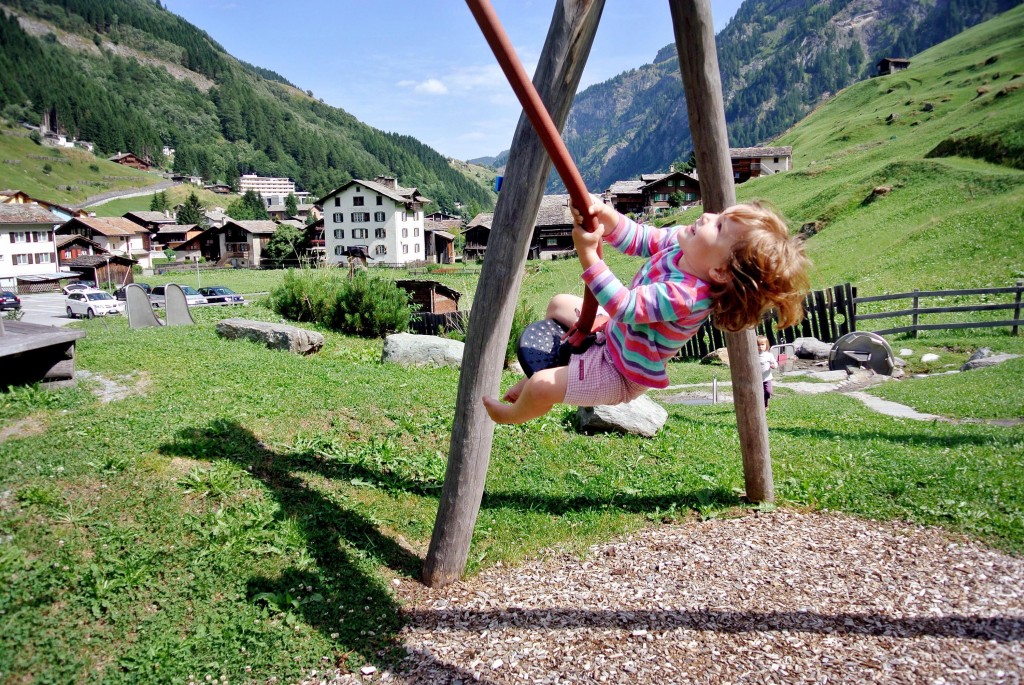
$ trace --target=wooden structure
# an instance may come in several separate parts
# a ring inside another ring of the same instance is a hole
[[[458,305],[461,297],[461,293],[439,282],[431,280],[424,280],[406,279],[394,281],[396,285],[411,295],[412,299],[412,304],[416,306],[418,312],[440,314],[458,311]]]
[[[38,383],[53,388],[74,385],[74,363],[75,341],[86,336],[84,331],[0,319],[0,387]]]
[[[118,287],[135,282],[132,268],[136,262],[122,255],[105,253],[105,254],[84,255],[68,260],[62,260],[61,264],[76,273],[80,280],[91,280],[99,287],[103,287],[109,284],[112,287]]]
[[[513,140],[504,186],[494,213],[493,225],[502,228],[491,233],[487,250],[494,255],[485,260],[475,300],[489,305],[473,308],[460,380],[447,469],[432,538],[423,571],[423,582],[432,587],[456,581],[464,571],[474,527],[481,502],[494,429],[479,399],[484,395],[497,396],[506,347],[532,233],[530,224],[538,211],[550,164],[544,145],[525,117],[521,117]],[[710,211],[721,211],[735,202],[712,17],[709,0],[669,0],[701,181],[705,207]],[[604,0],[558,0],[534,80],[551,122],[560,129],[564,124],[592,44]],[[728,336],[736,411],[748,498],[753,501],[770,501],[774,499],[762,389],[753,330]],[[485,0],[467,0],[480,23]],[[569,178],[562,179],[574,191]]]
[[[148,170],[152,167],[150,162],[139,157],[133,153],[129,152],[125,153],[119,153],[108,158],[108,161],[141,170]]]
[[[905,58],[892,58],[888,57],[880,60],[877,64],[877,76],[882,76],[889,75],[898,71],[901,71],[909,68],[911,61]]]

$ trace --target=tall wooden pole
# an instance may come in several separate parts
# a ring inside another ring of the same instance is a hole
[[[493,437],[494,426],[480,402],[484,395],[498,395],[504,357],[534,226],[551,162],[526,116],[521,116],[513,139],[504,184],[496,207],[487,252],[474,300],[461,370],[448,463],[434,530],[421,578],[430,587],[439,587],[458,580],[463,574],[482,497]],[[561,129],[571,107],[597,28],[605,0],[558,0],[533,82],[556,126]]]
[[[675,39],[685,92],[704,209],[710,212],[720,212],[735,203],[735,190],[729,150],[721,80],[717,56],[711,8],[709,0],[670,0]],[[762,385],[754,331],[749,329],[743,332],[726,334],[738,431],[740,438],[747,498],[751,501],[775,501],[767,426],[763,402]]]

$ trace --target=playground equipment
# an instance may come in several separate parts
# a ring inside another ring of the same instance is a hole
[[[129,284],[125,290],[129,325],[132,329],[166,325],[170,326],[183,325],[191,325],[195,323],[190,311],[186,295],[181,287],[176,284],[168,284],[165,289],[165,309],[166,321],[161,321],[155,314],[149,296],[142,287],[136,284]]]
[[[521,118],[513,139],[509,161],[491,226],[502,228],[492,232],[475,300],[490,306],[474,308],[461,372],[447,468],[435,525],[422,576],[427,586],[440,587],[462,577],[483,492],[494,428],[479,398],[496,395],[532,230],[551,163],[541,138],[559,137],[589,53],[604,4],[603,0],[558,0],[534,79],[537,92],[530,96],[531,86],[506,39],[492,40],[505,34],[487,0],[466,0],[506,74],[520,98],[529,118],[534,99],[546,105],[551,127],[541,122],[534,131],[528,118]],[[711,10],[709,0],[669,0],[706,212],[719,212],[735,203],[735,198]],[[726,335],[747,494],[750,501],[773,501],[774,497],[760,370],[753,330]],[[571,191],[576,208],[590,206],[586,189]],[[585,321],[577,323],[577,332],[584,328]],[[572,180],[562,176],[568,188]]]

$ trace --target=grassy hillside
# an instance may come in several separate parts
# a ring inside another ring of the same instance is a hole
[[[746,183],[737,189],[739,199],[766,198],[777,204],[796,227],[816,221],[818,233],[806,243],[815,264],[814,283],[820,286],[850,280],[870,295],[919,288],[1002,286],[1024,277],[1024,134],[1024,7],[1019,7],[914,57],[910,70],[858,83],[837,95],[775,142],[794,146],[795,171]],[[945,156],[949,150],[978,158]],[[873,195],[874,188],[890,188],[886,194]]]
[[[207,209],[214,207],[225,208],[240,195],[223,195],[199,188],[190,184],[183,184],[169,188],[165,192],[171,207],[175,206],[184,202],[190,193],[195,193],[203,207]],[[89,206],[89,210],[99,216],[118,217],[132,211],[148,211],[154,194],[148,194],[139,196],[113,200],[99,205]]]
[[[80,204],[88,197],[114,190],[149,186],[162,180],[159,174],[140,171],[101,159],[84,150],[45,147],[32,141],[23,128],[1,128],[0,133],[0,187],[22,190],[32,196],[68,206]]]

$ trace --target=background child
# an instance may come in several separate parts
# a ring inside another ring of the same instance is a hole
[[[769,339],[765,336],[758,336],[757,341],[759,356],[759,363],[761,368],[764,394],[764,406],[767,411],[770,398],[773,392],[772,379],[772,369],[777,368],[778,364],[770,350]]]
[[[719,214],[704,213],[694,224],[663,229],[635,223],[595,197],[589,212],[598,218],[599,227],[591,233],[582,229],[580,213],[573,207],[575,222],[573,239],[583,271],[582,278],[610,319],[594,344],[582,355],[573,355],[568,366],[543,369],[516,384],[503,395],[506,405],[491,397],[481,398],[488,413],[496,423],[521,423],[545,414],[557,403],[591,406],[629,402],[650,388],[667,387],[666,364],[712,313],[717,327],[734,332],[757,324],[768,309],[777,309],[780,328],[794,324],[802,318],[802,301],[807,290],[806,261],[800,240],[789,237],[785,223],[772,211],[758,203],[736,205]],[[648,258],[627,289],[596,254],[602,238],[624,253]],[[548,305],[547,316],[569,327],[575,323],[583,299],[570,295],[557,295]]]

